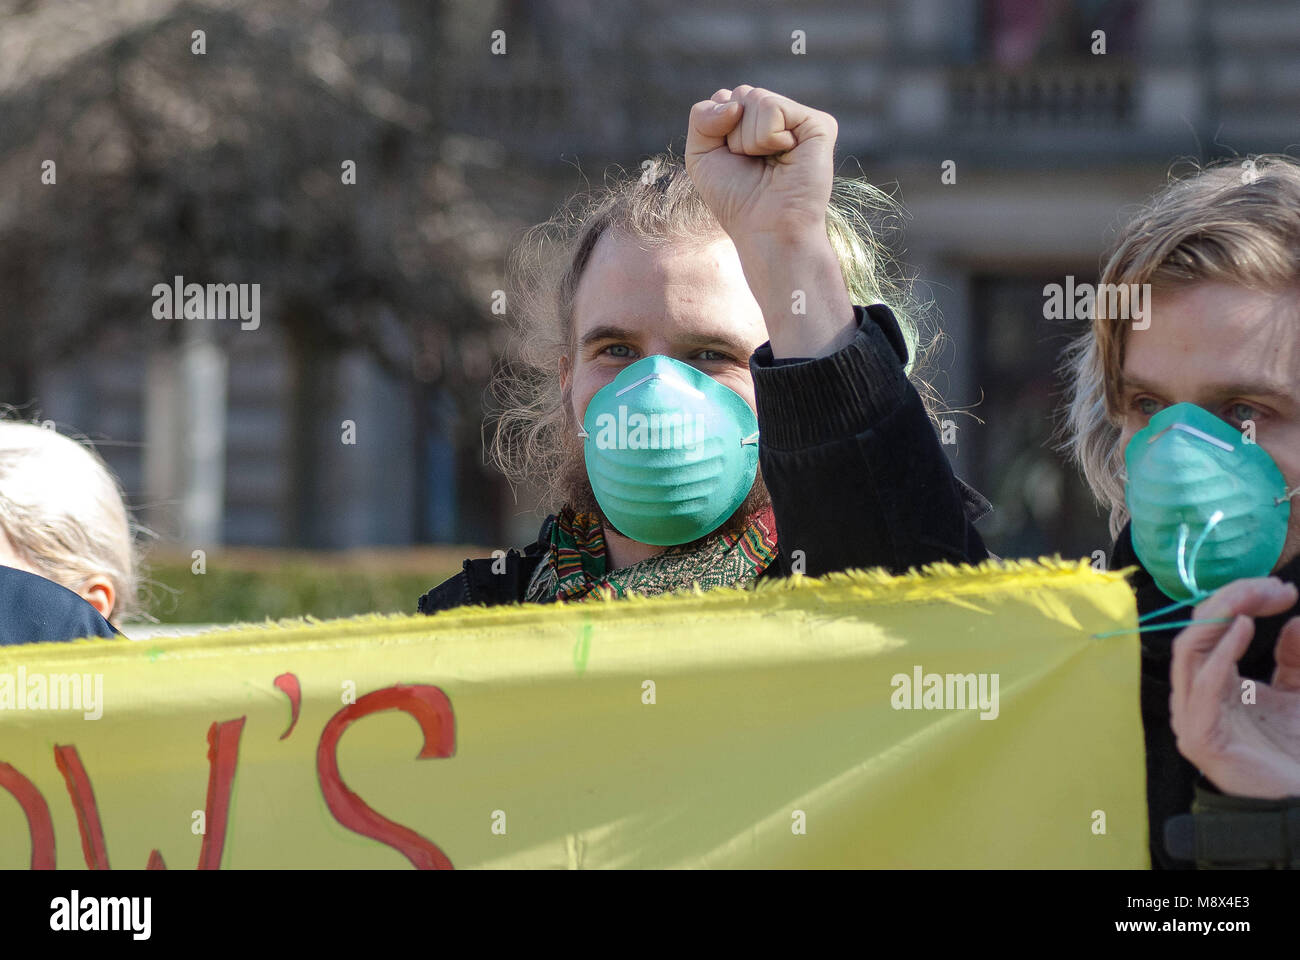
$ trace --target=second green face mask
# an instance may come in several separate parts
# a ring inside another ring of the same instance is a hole
[[[1245,442],[1241,433],[1200,406],[1181,402],[1159,412],[1131,439],[1124,452],[1127,472],[1126,503],[1132,517],[1131,534],[1135,553],[1161,590],[1173,600],[1190,600],[1239,578],[1267,576],[1280,558],[1288,531],[1290,504],[1285,479],[1270,455],[1257,444]]]

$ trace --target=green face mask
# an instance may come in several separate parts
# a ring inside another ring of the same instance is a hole
[[[663,355],[653,355],[630,364],[591,398],[583,420],[584,453],[589,481],[600,508],[621,534],[642,543],[665,546],[688,543],[715,530],[738,508],[752,488],[758,465],[758,424],[753,410],[738,394],[693,367]]]
[[[1203,408],[1190,403],[1178,403],[1159,412],[1130,441],[1125,452],[1127,474],[1126,503],[1132,517],[1131,534],[1136,555],[1167,597],[1182,601],[1196,599],[1238,578],[1268,576],[1281,556],[1288,529],[1291,496],[1281,472],[1264,448],[1244,441],[1241,433]]]

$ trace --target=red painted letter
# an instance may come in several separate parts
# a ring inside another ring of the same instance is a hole
[[[88,870],[108,870],[109,866],[104,835],[92,787],[75,746],[55,746],[55,762],[66,782],[80,830],[83,852]]]
[[[299,718],[301,698],[301,690],[300,683],[296,675],[290,672],[277,676],[274,681],[274,685],[289,697],[291,705],[291,723],[279,739],[285,740],[293,731]]]
[[[230,797],[238,756],[239,743],[245,718],[212,724],[208,732],[210,772],[205,817],[206,828],[201,846],[198,870],[216,870],[220,868],[228,822]]]
[[[346,828],[392,847],[406,856],[417,869],[452,869],[452,863],[437,846],[417,833],[378,814],[342,782],[337,762],[337,747],[344,731],[355,721],[371,714],[393,709],[407,712],[419,723],[425,741],[417,759],[451,757],[455,751],[454,714],[449,700],[439,688],[431,685],[398,685],[369,693],[335,714],[322,732],[317,757],[318,777],[326,803],[336,820]]]
[[[51,817],[48,805],[36,786],[8,763],[0,763],[0,786],[7,790],[17,799],[27,818],[31,843],[31,869],[55,870],[55,841]]]

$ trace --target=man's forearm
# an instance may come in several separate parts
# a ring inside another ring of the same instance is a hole
[[[801,357],[816,358],[830,355],[853,341],[857,328],[853,307],[837,258],[824,231],[799,241],[767,237],[735,244],[748,284],[763,313],[774,358]]]

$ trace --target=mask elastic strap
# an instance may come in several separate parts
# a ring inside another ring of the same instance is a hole
[[[755,431],[741,440],[741,445],[757,444],[759,441],[759,431]]]
[[[1207,593],[1205,594],[1197,595],[1185,600],[1175,602],[1169,605],[1143,615],[1138,618],[1139,623],[1145,623],[1180,608],[1198,603],[1202,600],[1211,595]],[[1163,625],[1159,628],[1163,629]]]
[[[1151,625],[1141,626],[1135,629],[1126,629],[1099,633],[1091,635],[1091,639],[1099,639],[1138,632],[1139,633],[1154,630],[1180,629],[1188,626],[1211,623],[1231,623],[1234,618],[1196,619]]]
[[[1180,537],[1178,565],[1181,580],[1185,588],[1195,597],[1204,593],[1198,587],[1195,577],[1195,564],[1198,553],[1205,540],[1214,527],[1223,519],[1224,513],[1220,510],[1213,514],[1194,545],[1186,566],[1184,562],[1184,550],[1188,529],[1186,524],[1180,525]]]
[[[1300,493],[1300,485],[1288,491],[1284,488],[1283,496],[1279,498],[1274,498],[1274,505],[1279,506],[1283,503],[1288,501]]]
[[[1195,580],[1195,564],[1199,551],[1211,531],[1225,517],[1222,511],[1215,511],[1195,542],[1189,555],[1186,550],[1189,528],[1186,523],[1179,525],[1178,570],[1181,582],[1191,595],[1188,599],[1176,602],[1138,617],[1138,628],[1103,632],[1091,636],[1096,639],[1152,630],[1165,630],[1207,623],[1230,623],[1233,618],[1194,619],[1169,623],[1151,624],[1152,620],[1180,608],[1194,605],[1211,596],[1211,592],[1201,590]]]
[[[1169,605],[1138,617],[1138,628],[1109,631],[1090,635],[1094,639],[1098,639],[1127,634],[1187,627],[1193,625],[1211,623],[1231,623],[1233,618],[1215,618],[1195,619],[1166,623],[1150,623],[1151,620],[1180,608],[1196,604],[1212,595],[1207,592]]]
[[[588,432],[583,428],[579,426],[579,431],[576,437],[585,439],[589,437]]]
[[[1181,523],[1179,529],[1179,537],[1176,561],[1176,566],[1180,582],[1195,595],[1194,579],[1189,586],[1189,576],[1185,565],[1186,549],[1186,543],[1189,532],[1189,526],[1185,523]]]

